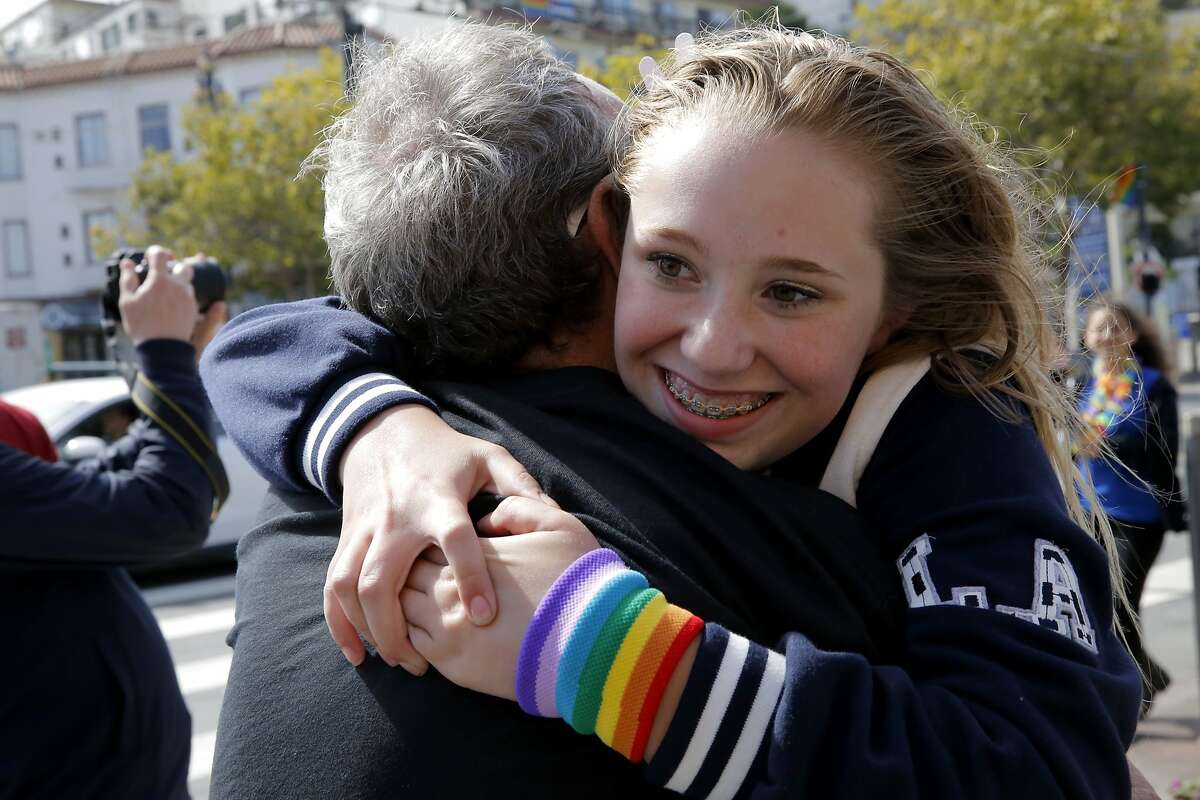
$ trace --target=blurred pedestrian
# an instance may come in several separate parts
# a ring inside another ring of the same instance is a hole
[[[224,474],[213,450],[206,450],[210,415],[196,369],[193,334],[207,341],[225,310],[218,304],[197,323],[197,310],[187,265],[171,273],[168,250],[148,249],[149,275],[141,286],[128,259],[122,265],[120,309],[140,367],[132,395],[147,416],[97,458],[73,467],[58,463],[51,441],[32,414],[10,406],[0,406],[0,513],[5,521],[0,539],[0,626],[4,630],[6,653],[0,673],[0,798],[186,798],[192,727],[167,647],[153,615],[123,567],[180,555],[205,539],[216,496],[224,492]]]
[[[1116,615],[1144,679],[1144,715],[1155,695],[1171,683],[1167,671],[1146,652],[1140,631],[1140,604],[1148,572],[1160,550],[1167,530],[1184,528],[1184,504],[1175,470],[1179,441],[1177,398],[1165,349],[1150,323],[1124,303],[1104,302],[1090,309],[1084,341],[1093,358],[1091,375],[1080,396],[1080,410],[1091,437],[1079,445],[1080,466],[1092,477],[1098,502],[1112,522],[1129,604],[1116,603]]]

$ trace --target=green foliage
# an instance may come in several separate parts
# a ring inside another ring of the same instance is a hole
[[[805,14],[789,3],[785,2],[780,4],[764,5],[753,5],[746,8],[745,13],[749,19],[756,20],[765,18],[769,19],[774,15],[778,15],[779,25],[800,32],[809,30],[811,26]]]
[[[623,100],[627,100],[640,81],[639,64],[643,57],[651,56],[657,61],[665,57],[668,51],[662,47],[657,39],[647,34],[638,34],[633,45],[621,49],[607,55],[602,65],[584,64],[580,66],[579,72],[607,87]]]
[[[1104,190],[1124,163],[1145,164],[1149,200],[1168,213],[1184,194],[1200,188],[1200,66],[1195,35],[1168,36],[1165,16],[1157,0],[969,0],[885,0],[874,10],[860,6],[855,38],[897,55],[929,74],[930,87],[948,102],[963,107],[1017,148],[1017,155],[1030,166],[1052,166],[1050,193],[1091,195],[1104,202]]]
[[[301,163],[318,143],[320,133],[341,109],[341,59],[331,51],[321,51],[319,67],[278,76],[249,106],[238,107],[222,94],[212,106],[198,97],[185,112],[184,131],[195,153],[182,163],[166,153],[148,153],[134,176],[129,198],[135,221],[126,220],[121,237],[130,242],[159,242],[171,247],[180,255],[202,251],[235,268],[234,294],[251,290],[278,297],[323,293],[328,262],[322,235],[323,199],[318,174],[296,178]]]

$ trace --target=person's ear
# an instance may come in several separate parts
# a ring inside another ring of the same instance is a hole
[[[627,215],[624,211],[625,201],[613,184],[612,177],[608,175],[594,187],[589,200],[585,225],[595,247],[615,277],[619,272],[624,235],[625,220]]]
[[[907,322],[911,312],[906,309],[894,309],[884,313],[868,345],[867,354],[872,355],[882,349],[891,339]]]

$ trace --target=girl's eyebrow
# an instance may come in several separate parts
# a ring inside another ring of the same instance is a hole
[[[702,243],[685,231],[670,227],[652,226],[644,229],[645,234],[656,238],[674,241],[685,246],[704,257],[710,256],[707,246]]]
[[[818,274],[845,281],[845,276],[827,268],[816,262],[806,259],[783,257],[773,257],[766,260],[765,264],[768,268],[800,272],[808,274]]]

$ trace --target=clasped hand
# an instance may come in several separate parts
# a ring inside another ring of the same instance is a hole
[[[456,432],[428,408],[412,405],[393,408],[376,417],[353,439],[340,463],[344,512],[340,541],[328,570],[324,593],[324,611],[331,634],[350,664],[359,665],[366,655],[360,636],[374,646],[384,661],[418,675],[431,663],[457,683],[467,647],[505,644],[515,654],[532,611],[555,578],[581,554],[598,546],[586,527],[571,515],[562,512],[518,462],[501,447]],[[485,534],[501,538],[480,539],[466,508],[469,500],[484,491],[508,497],[480,526]],[[511,697],[511,681],[501,689]]]

